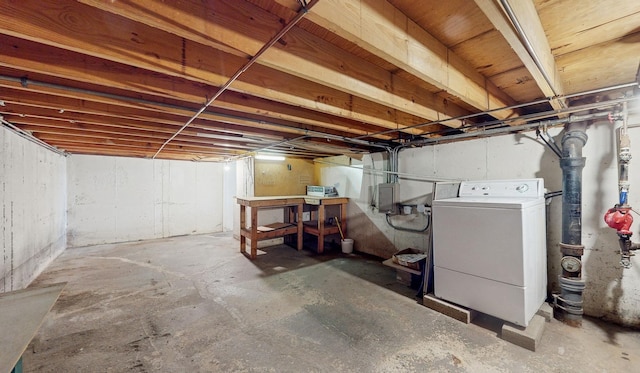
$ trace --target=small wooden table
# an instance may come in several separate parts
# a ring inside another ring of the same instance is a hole
[[[257,258],[257,242],[261,240],[270,239],[297,234],[297,249],[302,251],[303,241],[303,232],[318,236],[318,253],[323,253],[325,235],[338,233],[338,226],[325,226],[326,215],[325,206],[336,205],[341,205],[340,212],[340,224],[346,235],[346,206],[349,198],[341,197],[319,197],[302,195],[292,196],[246,197],[237,197],[237,202],[240,206],[240,252],[246,255],[246,238],[252,242],[249,257],[253,259]],[[288,213],[285,212],[285,217],[291,225],[269,231],[258,231],[258,210],[281,207],[288,209]],[[303,223],[302,216],[306,205],[311,210],[317,208],[317,221]],[[247,228],[246,207],[251,207],[251,226]]]
[[[303,230],[303,224],[302,219],[298,219],[296,225],[264,232],[258,230],[258,210],[262,208],[268,208],[281,207],[290,209],[295,207],[295,211],[301,215],[303,210],[304,198],[300,196],[283,196],[279,197],[237,197],[237,202],[240,206],[240,252],[246,255],[246,239],[249,238],[251,242],[250,255],[251,260],[257,258],[257,243],[261,240],[277,238],[292,234],[297,234],[297,249],[302,250],[303,237],[301,233]],[[246,207],[251,207],[250,228],[246,226]],[[284,216],[290,216],[292,212],[289,213]]]
[[[325,222],[327,218],[325,206],[340,205],[339,222],[344,235],[346,238],[347,228],[347,208],[348,198],[344,197],[325,197],[305,196],[305,208],[309,207],[312,210],[317,209],[317,211],[312,211],[312,217],[317,212],[317,217],[313,217],[311,221],[304,222],[304,233],[308,233],[318,237],[318,253],[322,253],[324,249],[324,239],[326,235],[335,234],[339,234],[339,229],[336,221],[336,225],[326,225]]]

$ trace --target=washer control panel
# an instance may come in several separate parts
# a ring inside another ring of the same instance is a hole
[[[539,198],[544,196],[544,181],[541,177],[536,179],[496,180],[474,181],[469,181],[461,182],[459,192],[459,197],[514,197]]]

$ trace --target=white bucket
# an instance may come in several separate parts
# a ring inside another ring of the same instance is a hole
[[[345,253],[352,253],[353,249],[354,240],[346,238],[341,240],[341,244],[342,252]]]

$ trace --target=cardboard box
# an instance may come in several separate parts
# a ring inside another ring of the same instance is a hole
[[[401,250],[395,253],[392,257],[392,261],[397,264],[416,270],[420,270],[420,261],[426,260],[427,254],[417,249],[411,248],[406,248],[408,249]]]

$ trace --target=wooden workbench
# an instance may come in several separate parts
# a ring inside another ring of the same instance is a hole
[[[328,226],[324,223],[327,218],[325,206],[340,205],[340,221],[344,234],[346,234],[346,206],[349,198],[339,197],[320,197],[299,195],[294,196],[246,197],[237,197],[237,202],[240,206],[240,252],[246,255],[246,241],[247,237],[251,242],[249,257],[254,260],[257,256],[257,242],[261,240],[277,238],[295,234],[297,238],[297,249],[301,251],[303,243],[303,233],[308,233],[318,237],[318,253],[323,253],[325,235],[339,233],[337,225]],[[269,231],[258,231],[258,210],[276,208],[285,207],[285,218],[290,225]],[[317,219],[303,224],[302,215],[306,207]],[[250,227],[247,227],[246,208],[251,206]]]

